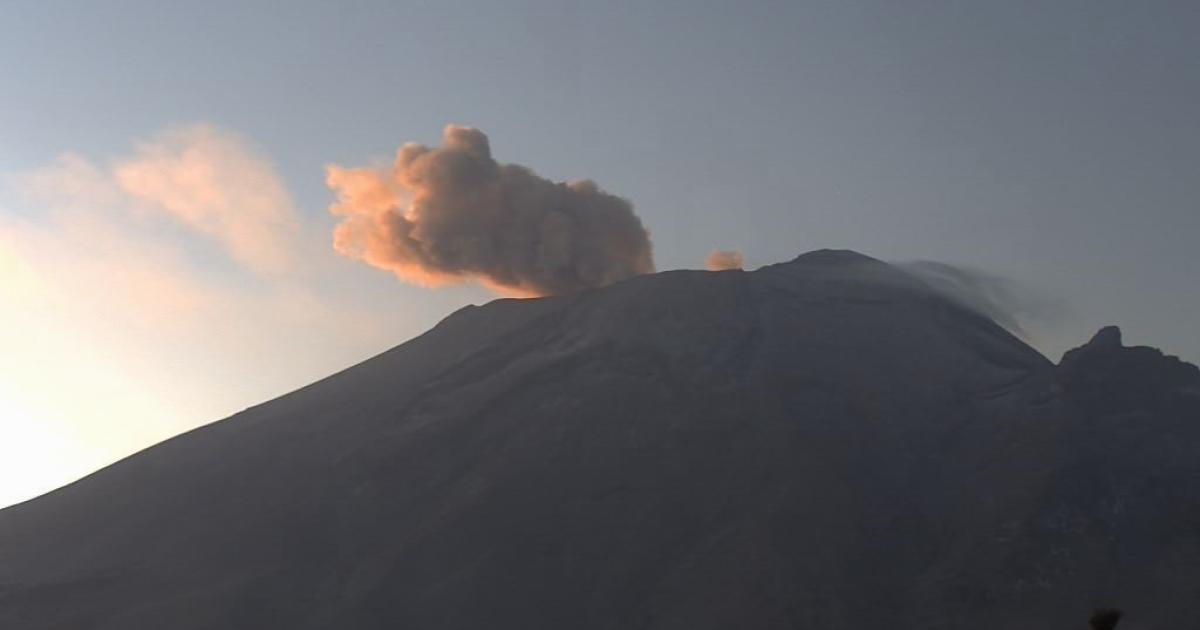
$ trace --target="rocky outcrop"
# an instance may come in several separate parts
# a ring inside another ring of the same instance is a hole
[[[1123,345],[1121,330],[1114,325],[1103,328],[1085,345],[1067,352],[1061,361],[1057,373],[1058,383],[1069,398],[1087,412],[1095,414],[1111,414],[1152,411],[1172,414],[1194,408],[1200,393],[1200,368],[1150,347],[1127,347]]]

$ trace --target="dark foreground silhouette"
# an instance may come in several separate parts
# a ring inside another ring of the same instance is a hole
[[[1122,613],[1114,608],[1102,608],[1092,614],[1091,625],[1092,623],[1092,630],[1113,630],[1121,621]]]
[[[1093,630],[1114,630],[1124,614],[1120,610],[1114,609],[1098,609],[1093,615],[1090,620],[1090,624]]]

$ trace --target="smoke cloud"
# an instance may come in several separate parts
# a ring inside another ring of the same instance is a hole
[[[742,252],[734,250],[717,250],[712,252],[706,257],[705,268],[710,271],[722,271],[727,270],[742,269],[744,265],[744,257]]]
[[[607,285],[625,278],[654,271],[650,237],[628,201],[600,190],[592,181],[561,183],[545,180],[526,167],[494,161],[486,134],[472,128],[450,125],[444,129],[441,146],[433,148],[409,142],[400,148],[391,169],[327,167],[327,184],[338,196],[330,211],[342,219],[334,232],[334,248],[340,253],[393,273],[401,280],[425,287],[475,280],[503,294],[548,295]]]

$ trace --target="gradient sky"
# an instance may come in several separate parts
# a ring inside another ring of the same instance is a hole
[[[524,164],[555,180],[587,178],[630,200],[652,234],[658,269],[699,268],[711,249],[741,249],[750,268],[821,247],[849,247],[886,260],[930,259],[965,265],[1007,278],[1028,309],[1023,322],[1034,345],[1054,359],[1107,323],[1122,325],[1128,342],[1155,345],[1194,362],[1200,359],[1200,120],[1200,2],[1027,2],[483,2],[77,3],[5,2],[0,38],[0,392],[0,506],[46,491],[153,442],[295,388],[418,334],[458,306],[491,298],[479,287],[422,290],[331,252],[325,165],[385,161],[406,140],[435,144],[445,123],[473,125],[488,133],[496,159]],[[183,191],[153,186],[182,154],[205,176]],[[194,204],[195,198],[222,200],[224,211]]]

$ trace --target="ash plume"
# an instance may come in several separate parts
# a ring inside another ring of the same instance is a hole
[[[593,181],[552,182],[519,165],[495,162],[486,135],[477,129],[449,124],[444,130],[440,147],[433,148],[414,143],[402,145],[391,168],[327,168],[327,184],[338,196],[330,211],[342,220],[333,233],[337,252],[389,271],[403,281],[429,287],[475,279],[498,292],[517,295],[548,295],[607,285],[629,277],[654,271],[650,237],[628,201],[602,191]]]
[[[719,271],[741,269],[744,267],[744,257],[742,252],[735,250],[717,250],[712,252],[706,257],[705,268],[710,271]]]

